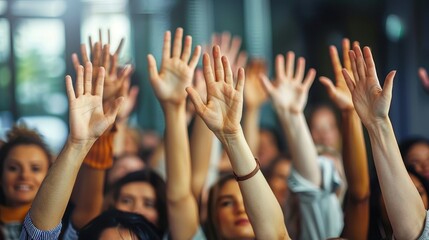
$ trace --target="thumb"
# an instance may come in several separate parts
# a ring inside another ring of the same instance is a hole
[[[124,101],[124,97],[119,97],[109,104],[105,114],[105,118],[106,117],[109,124],[109,125],[113,123],[115,120],[119,110],[122,105],[123,101]]]
[[[200,96],[195,89],[191,87],[187,87],[186,90],[190,98],[190,99],[194,106],[198,114],[201,118],[201,116],[204,111],[206,107],[202,100]]]
[[[328,92],[328,94],[330,94],[334,93],[335,89],[335,87],[331,79],[327,78],[328,77],[321,76],[319,79],[319,80],[325,87]]]
[[[393,70],[395,71],[391,71],[386,77],[383,86],[383,95],[389,94],[387,95],[391,96],[393,88],[393,81],[396,74],[396,70]]]

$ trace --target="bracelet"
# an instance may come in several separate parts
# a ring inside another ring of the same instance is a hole
[[[256,166],[254,170],[248,174],[243,176],[237,176],[237,175],[234,171],[233,173],[236,180],[237,181],[244,181],[254,176],[260,169],[260,163],[257,158],[255,158],[256,164]]]

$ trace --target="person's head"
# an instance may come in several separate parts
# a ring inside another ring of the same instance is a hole
[[[207,235],[208,239],[233,239],[254,238],[255,236],[251,225],[245,210],[242,194],[236,181],[233,175],[226,175],[218,180],[218,182],[210,189],[208,202]]]
[[[340,149],[341,141],[340,135],[339,126],[335,112],[330,106],[326,105],[318,105],[312,109],[311,113],[310,113],[308,121],[312,137],[315,144],[323,145],[337,149]]]
[[[165,183],[160,176],[153,171],[148,169],[130,173],[117,181],[113,188],[114,208],[124,211],[137,213],[142,215],[156,226],[162,231],[165,232],[168,225],[167,221],[166,198],[166,188]]]
[[[51,161],[51,155],[48,148],[38,133],[23,126],[14,126],[7,134],[7,138],[5,143],[0,149],[0,203],[9,206],[20,206],[29,204],[33,201],[40,186],[48,171]]]
[[[264,174],[266,177],[267,181],[271,188],[275,196],[283,208],[286,202],[289,193],[288,188],[288,184],[287,180],[290,174],[291,168],[291,160],[284,156],[280,156],[273,160],[264,172]]]
[[[118,157],[114,160],[112,168],[109,169],[107,173],[107,185],[110,185],[116,182],[116,181],[124,176],[129,173],[132,172],[144,169],[145,165],[144,161],[138,156],[133,154],[125,154],[123,155]]]
[[[120,239],[129,240],[133,239],[144,240],[156,240],[162,237],[154,225],[141,215],[138,214],[111,209],[102,213],[102,214],[95,218],[80,230],[78,240],[94,240],[98,239],[101,240]]]
[[[429,140],[425,138],[419,137],[411,138],[404,141],[399,145],[402,157],[406,166],[413,169],[427,180],[429,180]]]

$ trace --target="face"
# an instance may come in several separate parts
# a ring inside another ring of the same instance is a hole
[[[117,202],[115,203],[115,207],[119,210],[136,213],[144,216],[148,220],[155,225],[158,225],[158,212],[156,208],[156,195],[155,190],[149,183],[145,182],[133,182],[126,184],[121,188]]]
[[[32,202],[41,184],[47,173],[49,166],[49,161],[48,157],[40,147],[36,145],[19,145],[12,148],[8,155],[6,157],[3,168],[1,183],[6,200],[6,204],[10,206],[21,206]]]
[[[275,138],[271,132],[266,130],[261,130],[259,134],[260,140],[258,150],[258,158],[261,165],[263,167],[267,166],[271,160],[278,156],[279,152]]]
[[[288,195],[288,190],[287,177],[288,179],[290,173],[291,165],[289,161],[279,161],[275,166],[272,177],[269,180],[269,184],[275,196],[279,202],[281,206],[285,206]]]
[[[333,112],[327,108],[321,108],[315,111],[310,122],[310,128],[313,140],[317,144],[328,146],[333,148],[338,149],[340,142],[340,135],[335,116]]]
[[[224,239],[254,238],[254,233],[244,207],[243,200],[237,181],[231,180],[227,181],[221,189],[218,197],[216,201],[217,217],[217,225],[219,226],[219,230],[222,237]]]
[[[144,162],[137,156],[129,155],[131,156],[127,156],[117,159],[114,163],[108,174],[108,180],[109,184],[113,184],[114,182],[128,174],[128,173],[140,170],[142,170],[145,166]]]
[[[412,166],[415,170],[415,171],[424,177],[424,178],[429,180],[429,147],[427,144],[423,143],[418,143],[411,147],[406,156],[406,160],[407,164],[408,165]]]
[[[104,230],[101,234],[99,238],[99,240],[113,240],[117,239],[128,240],[137,239],[137,237],[129,231],[125,229],[116,227],[112,227]]]

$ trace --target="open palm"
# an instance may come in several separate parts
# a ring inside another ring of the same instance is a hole
[[[351,93],[354,106],[359,116],[366,127],[381,120],[387,119],[390,106],[393,85],[393,81],[396,71],[391,71],[387,76],[382,90],[377,75],[376,70],[371,51],[368,47],[363,48],[363,55],[359,46],[356,45],[350,53],[350,57],[352,65],[352,69],[354,81],[345,69],[343,72],[348,87]]]
[[[182,52],[182,47],[183,29],[179,27],[176,31],[173,46],[172,53],[170,53],[171,45],[171,33],[167,31],[164,37],[164,43],[162,57],[161,70],[158,72],[155,59],[152,55],[148,55],[148,65],[151,83],[157,97],[161,104],[165,103],[182,104],[186,99],[186,87],[191,86],[195,68],[198,62],[201,51],[199,45],[195,49],[192,57],[190,60],[192,42],[192,38],[189,36],[186,37]]]
[[[287,55],[286,68],[285,70],[284,57],[281,55],[277,56],[276,61],[276,78],[273,84],[271,83],[266,76],[262,76],[261,79],[273,102],[276,108],[278,108],[297,113],[303,111],[307,102],[309,89],[314,81],[315,73],[315,69],[310,69],[304,79],[305,63],[304,58],[299,58],[298,61],[295,73],[294,72],[294,66],[295,56],[293,52],[289,52]]]
[[[71,77],[69,76],[66,77],[66,85],[69,102],[70,137],[72,141],[79,143],[83,143],[87,141],[95,141],[114,121],[123,98],[116,99],[107,109],[106,114],[104,113],[102,99],[104,78],[105,72],[104,68],[100,68],[98,77],[96,81],[92,83],[92,64],[88,61],[85,65],[85,70],[81,65],[77,69],[76,91],[74,90]]]
[[[243,105],[244,75],[244,70],[240,67],[236,88],[234,85],[233,75],[230,64],[227,57],[221,55],[219,47],[215,46],[213,49],[213,53],[215,74],[213,76],[213,73],[210,62],[210,58],[208,54],[204,54],[203,60],[204,70],[204,76],[206,81],[207,91],[207,104],[205,104],[196,90],[190,87],[187,90],[194,105],[197,112],[211,130],[221,139],[226,135],[238,133],[241,128],[240,123]]]
[[[330,98],[336,105],[340,110],[344,111],[353,110],[354,108],[350,91],[347,87],[342,71],[343,67],[339,58],[338,52],[335,46],[330,46],[329,52],[335,76],[335,86],[329,78],[325,77],[320,77],[320,82],[326,87],[328,94]],[[343,58],[344,68],[350,73],[352,72],[349,54],[350,48],[350,43],[349,39],[345,38],[342,43],[343,53]]]

